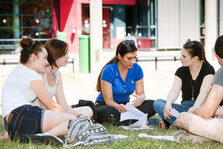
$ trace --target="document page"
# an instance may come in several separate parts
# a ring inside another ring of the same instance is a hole
[[[141,127],[145,125],[147,120],[147,114],[144,113],[139,110],[133,106],[129,103],[128,102],[125,106],[125,107],[127,111],[128,112],[121,113],[120,119],[120,123],[121,122],[125,120],[129,120],[132,119],[139,120],[130,126],[131,127]]]
[[[170,113],[177,118],[178,117],[180,113],[174,108],[173,108]]]
[[[172,141],[176,141],[173,136],[155,136],[149,135],[142,133],[141,132],[138,136],[138,137],[143,138],[145,137],[146,138],[158,140],[163,140]]]

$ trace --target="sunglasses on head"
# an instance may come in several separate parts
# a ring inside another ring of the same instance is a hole
[[[125,45],[135,44],[135,41],[133,40],[126,40],[121,42]]]
[[[40,43],[37,41],[35,41],[34,44],[33,44],[31,49],[29,50],[32,51],[33,50],[37,43]]]
[[[188,44],[188,47],[190,47],[194,46],[194,42],[189,39],[187,40]]]

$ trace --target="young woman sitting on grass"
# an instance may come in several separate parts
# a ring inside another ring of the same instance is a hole
[[[3,86],[1,102],[2,106],[2,114],[4,121],[4,125],[7,132],[11,140],[18,140],[22,142],[29,142],[30,136],[40,133],[46,133],[54,136],[58,136],[67,134],[68,130],[68,122],[71,120],[75,120],[78,118],[73,114],[67,113],[65,108],[60,105],[54,102],[45,87],[44,82],[40,74],[45,72],[49,64],[47,60],[48,54],[46,50],[40,42],[36,41],[35,42],[30,38],[26,38],[19,41],[22,48],[20,56],[20,61],[21,65],[18,65],[11,73],[8,77]],[[47,109],[43,109],[37,106],[33,106],[32,104],[37,98]]]
[[[57,104],[63,107],[67,113],[73,114],[73,115],[77,116],[84,115],[82,116],[87,116],[92,119],[93,113],[93,112],[91,108],[87,106],[73,108],[67,104],[64,93],[63,88],[62,76],[59,70],[61,67],[65,67],[67,65],[69,57],[68,52],[68,44],[65,42],[61,40],[55,39],[48,39],[44,45],[44,46],[48,53],[48,57],[47,59],[49,63],[48,67],[46,67],[46,72],[41,74],[42,78],[43,78],[46,89],[51,97],[55,97]],[[39,101],[41,105],[43,108],[47,108],[41,103],[40,99],[37,103],[37,105]]]
[[[148,114],[148,118],[152,117],[156,113],[153,108],[153,100],[146,100],[146,97],[144,93],[144,87],[143,72],[141,67],[136,63],[135,64],[136,59],[137,51],[134,40],[125,40],[120,43],[117,47],[116,53],[115,57],[108,62],[103,68],[101,72],[98,77],[97,87],[97,91],[100,92],[96,100],[96,106],[97,122],[100,123],[107,122],[116,124],[120,124],[129,125],[130,121],[125,121],[122,123],[120,123],[120,115],[122,112],[126,112],[125,104],[130,101],[130,97],[135,91],[136,97],[131,104],[141,111]]]
[[[166,126],[175,125],[176,121],[176,117],[171,114],[171,110],[174,108],[179,112],[192,112],[203,104],[211,87],[211,83],[213,79],[213,76],[215,72],[213,67],[207,62],[205,55],[205,51],[203,46],[200,42],[188,40],[183,46],[181,53],[181,62],[183,66],[177,69],[171,89],[168,94],[167,100],[160,99],[156,100],[153,104],[155,110],[164,121],[162,124],[166,124]],[[182,90],[182,100],[181,104],[174,104],[180,93]]]

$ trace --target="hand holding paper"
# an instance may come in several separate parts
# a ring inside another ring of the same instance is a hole
[[[143,102],[145,99],[146,98],[144,94],[138,95],[133,94],[131,95],[135,97],[135,98],[131,103],[132,105],[136,107],[136,106],[140,106]]]
[[[121,113],[126,112],[126,109],[124,104],[117,104],[116,109]]]
[[[133,119],[138,120],[137,122],[131,125],[131,127],[140,127],[146,124],[147,118],[147,114],[144,113],[139,110],[133,106],[129,103],[128,102],[125,106],[125,107],[127,111],[128,112],[121,113],[120,119],[120,123],[121,122],[125,120]]]
[[[177,118],[178,117],[180,113],[174,108],[170,111],[171,114]]]
[[[163,114],[165,119],[170,119],[170,117],[174,116],[169,112],[173,109],[172,108],[171,104],[167,101],[165,106]]]

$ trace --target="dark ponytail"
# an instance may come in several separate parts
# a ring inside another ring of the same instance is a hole
[[[98,77],[97,82],[96,89],[99,93],[101,90],[101,77],[103,69],[108,65],[112,63],[118,63],[119,59],[118,60],[118,55],[119,53],[122,58],[125,54],[137,51],[137,49],[135,45],[135,42],[132,40],[125,40],[121,42],[120,42],[118,46],[117,45],[116,54],[114,58],[113,58],[108,62],[104,65]]]
[[[98,77],[97,82],[96,89],[99,93],[101,90],[101,76],[102,72],[105,67],[106,66],[114,62],[115,63],[117,63],[118,59],[116,56],[113,58],[108,62],[104,65]]]
[[[207,59],[206,59],[204,46],[198,41],[191,41],[189,38],[187,41],[183,46],[184,49],[188,51],[188,52],[192,57],[197,56],[198,56],[199,59],[204,62],[208,63]]]
[[[29,59],[32,54],[38,55],[38,53],[42,51],[42,49],[43,45],[37,41],[35,42],[30,38],[25,38],[21,40],[20,43],[19,43],[22,49],[20,53],[20,62],[21,64],[25,64],[27,63]]]

